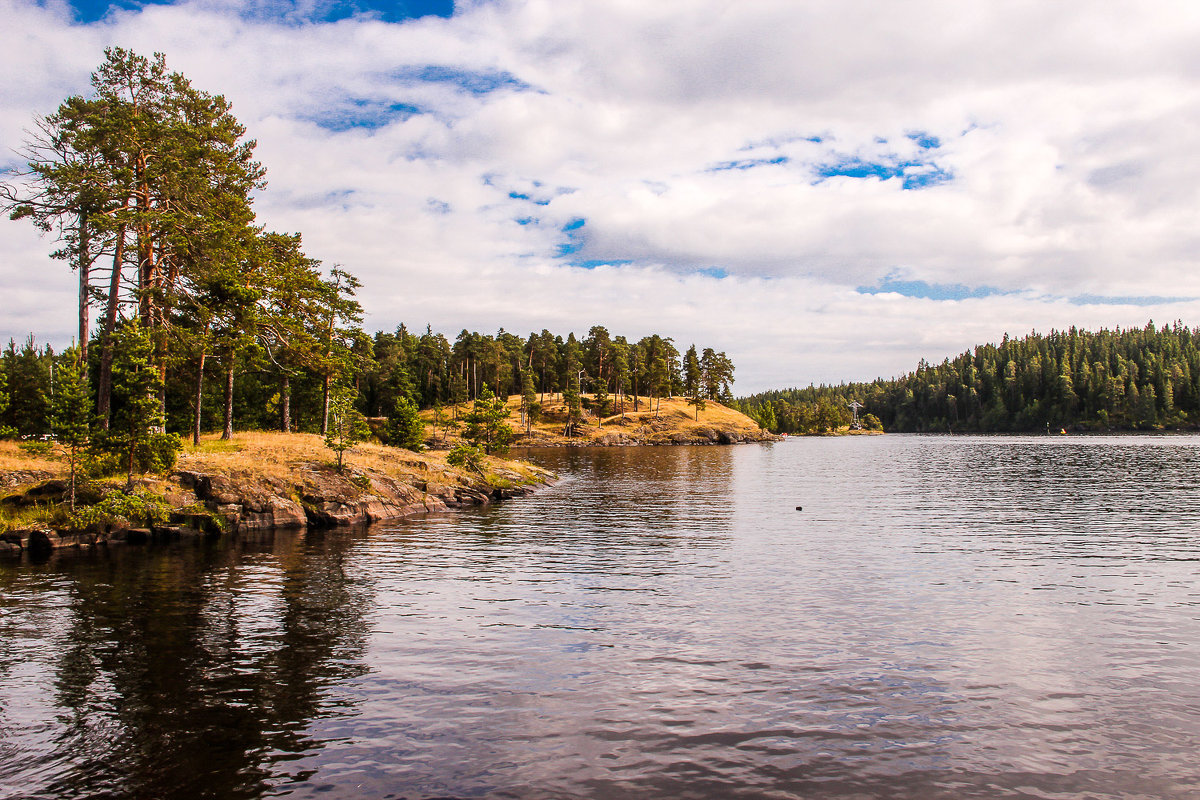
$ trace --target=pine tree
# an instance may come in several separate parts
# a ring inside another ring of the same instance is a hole
[[[92,419],[92,399],[86,373],[80,363],[80,354],[77,348],[70,348],[58,359],[51,413],[51,423],[58,447],[63,451],[69,465],[69,505],[72,512],[75,508],[77,467],[79,455],[90,444]]]
[[[165,422],[158,395],[161,388],[161,377],[153,362],[154,345],[147,332],[135,318],[118,332],[114,348],[113,379],[114,414],[106,445],[120,454],[127,471],[126,491],[132,491],[135,473],[172,465],[179,446],[178,437],[161,433]]]
[[[418,452],[424,449],[425,433],[425,426],[416,406],[409,398],[402,397],[395,402],[393,411],[384,428],[384,444]]]
[[[330,385],[328,395],[325,440],[326,445],[336,453],[336,467],[339,472],[343,471],[344,452],[370,437],[371,433],[365,418],[354,406],[356,394],[354,390],[339,382]]]
[[[39,350],[31,334],[19,351],[11,339],[4,354],[9,390],[6,420],[22,436],[37,436],[49,433],[50,390],[50,366],[53,359],[49,350]]]
[[[604,381],[596,379],[593,397],[593,406],[597,415],[598,427],[602,427],[603,423],[603,418],[608,415],[610,408],[610,397],[607,391]]]
[[[489,388],[485,384],[470,413],[464,415],[465,427],[463,438],[474,445],[483,447],[486,454],[507,452],[513,436],[513,431],[505,421],[509,417],[510,413],[505,399],[493,396]]]
[[[531,370],[525,370],[523,377],[521,411],[526,436],[530,436],[532,425],[540,414],[541,407],[538,398]]]
[[[0,419],[4,415],[8,408],[9,400],[6,371],[4,360],[0,360]],[[16,435],[16,429],[9,426],[0,424],[0,439],[10,437]]]
[[[686,352],[684,362],[684,391],[689,405],[696,406],[696,420],[698,420],[700,411],[705,407],[705,400],[703,392],[701,363],[697,355],[694,343]]]
[[[439,431],[439,442],[444,441],[446,437],[448,430],[458,428],[458,422],[447,413],[440,402],[435,402],[433,406],[433,423],[437,431]]]
[[[563,393],[563,400],[567,410],[567,420],[565,427],[564,435],[570,437],[574,435],[574,428],[582,419],[581,396],[579,388],[578,373],[568,377]]]

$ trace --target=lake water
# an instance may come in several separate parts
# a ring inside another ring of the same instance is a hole
[[[278,535],[263,541],[60,555],[45,563],[0,562],[0,797],[43,798],[810,798],[1200,798],[1200,437],[892,437],[795,439],[771,445],[538,451],[529,456],[563,475],[563,481],[527,499],[364,530]]]

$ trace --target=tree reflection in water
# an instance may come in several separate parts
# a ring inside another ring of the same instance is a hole
[[[33,763],[10,763],[0,750],[0,785],[18,786],[34,797],[258,797],[275,785],[309,776],[288,766],[324,746],[309,730],[314,720],[355,713],[352,701],[334,687],[362,674],[367,634],[366,612],[373,594],[367,577],[348,574],[346,565],[355,537],[341,534],[280,534],[261,542],[119,550],[91,555],[63,554],[37,569],[8,577],[4,594],[19,599],[0,630],[22,624],[61,642],[53,669],[38,682],[53,695],[54,745]],[[0,692],[6,707],[22,699]],[[65,601],[65,613],[47,606]]]

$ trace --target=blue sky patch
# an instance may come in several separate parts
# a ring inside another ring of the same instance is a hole
[[[392,24],[427,16],[450,17],[454,10],[453,0],[319,0],[306,8],[305,14],[298,13],[297,3],[284,0],[267,0],[249,4],[249,14],[253,16],[293,20],[300,19],[310,22],[333,22],[359,15],[367,15]],[[91,23],[101,20],[111,11],[137,11],[148,6],[174,4],[174,0],[70,0],[69,4],[80,22]]]
[[[953,173],[938,166],[934,163],[914,160],[897,160],[865,161],[856,157],[842,157],[837,161],[816,166],[814,170],[819,178],[818,183],[836,176],[864,179],[872,177],[882,181],[897,178],[902,179],[902,187],[907,190],[921,189],[947,182],[953,179]]]
[[[849,158],[830,164],[818,165],[814,171],[823,179],[839,176],[858,178],[874,177],[883,180],[898,177],[903,174],[903,167],[899,165],[874,162],[867,162],[854,158]]]
[[[717,267],[710,267],[697,270],[697,273],[706,276],[718,279],[722,279],[727,278],[729,274],[725,269]]]
[[[711,172],[734,170],[745,170],[761,166],[765,166],[787,164],[790,159],[785,156],[780,156],[773,158],[759,158],[722,162],[705,170]]]
[[[521,200],[531,202],[537,205],[545,206],[550,204],[551,200],[547,198],[536,198],[529,194],[516,191],[510,191],[507,196],[511,199]]]
[[[404,120],[424,112],[418,107],[403,103],[389,103],[364,99],[348,99],[345,104],[305,118],[323,128],[337,132],[342,132],[354,129],[376,130],[394,122]]]
[[[1088,294],[1084,294],[1068,298],[1069,302],[1074,305],[1134,305],[1138,306],[1155,305],[1194,301],[1198,298],[1190,297],[1138,296],[1103,296]]]
[[[389,76],[396,80],[408,84],[427,83],[436,83],[447,84],[464,93],[480,96],[503,90],[524,91],[533,88],[507,71],[475,71],[458,69],[448,66],[432,64],[418,67],[410,67],[394,71]]]
[[[944,301],[981,298],[1008,293],[997,288],[984,286],[972,288],[961,284],[933,284],[918,280],[902,280],[892,277],[886,277],[873,287],[860,286],[855,289],[860,294],[896,293],[906,297]]]
[[[914,142],[919,147],[923,149],[935,149],[941,147],[941,142],[939,138],[923,131],[913,131],[906,134],[908,138]]]
[[[578,260],[569,262],[569,266],[591,270],[604,266],[625,266],[633,263],[633,260],[623,259],[596,259],[592,260]]]
[[[953,173],[933,164],[926,164],[915,169],[915,165],[907,165],[904,172],[903,188],[907,190],[916,190],[945,183],[953,179]]]
[[[567,241],[560,243],[557,247],[556,257],[561,258],[579,252],[587,242],[582,231],[587,221],[583,218],[574,218],[562,227],[561,231],[567,235]]]

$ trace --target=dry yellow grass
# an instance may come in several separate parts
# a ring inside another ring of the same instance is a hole
[[[217,434],[204,435],[199,446],[184,445],[175,469],[200,473],[221,474],[240,479],[268,478],[274,484],[301,485],[313,469],[331,466],[335,457],[320,435],[295,433],[246,432],[235,434],[231,441],[221,440]],[[447,464],[445,451],[418,453],[366,441],[347,451],[344,458],[347,472],[361,474],[368,471],[389,476],[410,484],[431,483],[437,485],[478,484],[480,476]],[[68,468],[63,462],[26,453],[13,442],[0,442],[0,478],[11,477],[4,490],[11,491],[49,477],[66,477]],[[490,481],[496,485],[522,484],[542,481],[546,475],[530,465],[493,457],[485,462]],[[170,483],[161,477],[144,476],[142,486],[161,488]],[[120,476],[100,481],[116,485],[123,481]]]
[[[619,413],[620,406],[614,399],[609,402],[616,413],[605,416],[602,421],[586,408],[583,422],[577,428],[572,443],[579,444],[596,440],[610,433],[619,432],[629,437],[653,442],[669,440],[672,436],[679,435],[704,439],[706,432],[713,430],[734,433],[744,438],[755,438],[760,432],[759,426],[744,414],[709,400],[697,416],[696,409],[683,398],[659,399],[639,398],[639,409],[635,412],[633,399],[630,395],[625,401],[625,414]],[[542,401],[542,420],[532,426],[532,435],[526,438],[520,424],[520,395],[511,395],[507,401],[511,414],[508,422],[519,435],[513,445],[555,445],[570,441],[562,434],[568,411],[560,394],[548,395]],[[421,413],[427,424],[427,434],[441,437],[442,431],[432,428],[433,411],[426,411]],[[458,406],[459,418],[470,409],[469,403]],[[451,431],[446,435],[450,442],[458,441],[458,433]],[[446,407],[446,415],[453,415],[454,407]]]
[[[66,464],[56,459],[31,455],[22,450],[17,442],[9,441],[0,441],[0,472],[34,471],[41,472],[48,472],[56,476],[67,474],[67,468]]]
[[[203,436],[199,447],[186,446],[179,458],[178,469],[206,473],[217,473],[245,477],[261,476],[290,483],[303,483],[303,475],[315,465],[329,465],[333,460],[333,454],[320,435],[299,433],[250,432],[235,434],[232,440],[222,441],[217,434]],[[419,453],[365,441],[345,452],[344,463],[349,472],[372,471],[409,482],[432,480],[436,483],[468,483],[473,478],[462,470],[446,464],[446,451]],[[493,458],[488,460],[489,470],[513,481],[535,480],[540,476],[526,464]]]

